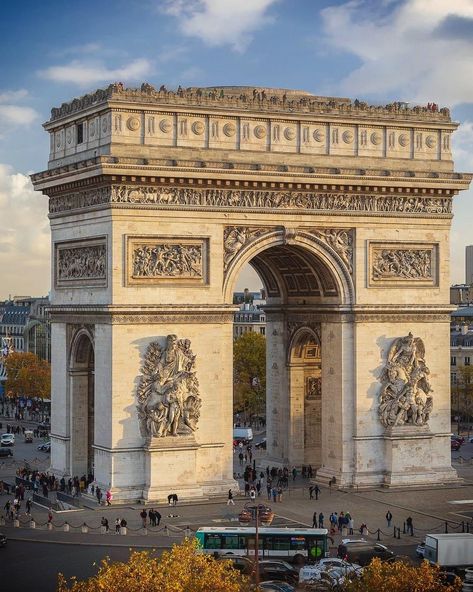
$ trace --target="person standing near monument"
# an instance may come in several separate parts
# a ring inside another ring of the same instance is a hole
[[[229,488],[228,493],[227,505],[235,505],[233,497],[233,493],[231,489],[230,490]]]
[[[391,525],[391,522],[393,517],[392,514],[389,509],[388,510],[385,517],[386,517],[387,525],[388,529]]]

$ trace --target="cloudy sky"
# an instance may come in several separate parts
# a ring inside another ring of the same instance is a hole
[[[131,86],[146,81],[158,86],[223,85],[246,85],[303,89],[321,95],[337,95],[383,103],[395,100],[424,103],[433,102],[452,107],[454,119],[462,123],[454,142],[457,171],[473,172],[473,0],[101,0],[76,2],[23,0],[21,13],[13,1],[2,4],[0,25],[0,299],[12,294],[44,295],[49,291],[49,236],[46,199],[33,191],[27,174],[47,167],[48,139],[40,124],[48,119],[51,107],[117,80]],[[472,190],[456,198],[452,238],[452,282],[464,282],[464,246],[473,243]],[[240,283],[256,289],[258,282],[246,275]]]

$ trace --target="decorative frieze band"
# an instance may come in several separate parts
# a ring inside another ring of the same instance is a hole
[[[173,209],[177,207],[205,208],[210,209],[276,210],[307,212],[321,211],[334,212],[348,212],[368,214],[385,213],[394,213],[404,215],[419,214],[437,216],[452,213],[452,197],[435,197],[340,193],[330,192],[316,192],[224,189],[204,189],[184,187],[172,187],[117,185],[72,192],[64,195],[50,197],[49,206],[51,214],[103,205],[114,204],[149,206]]]
[[[55,253],[55,270],[54,274],[56,287],[88,286],[97,287],[103,287],[107,285],[107,258],[106,237],[97,237],[97,238],[78,241],[70,241],[59,243],[55,243],[54,247]]]
[[[438,244],[408,243],[391,242],[393,243],[369,242],[370,286],[395,287],[410,285],[438,286]]]
[[[169,282],[192,284],[200,284],[207,283],[207,277],[208,239],[173,238],[152,236],[141,237],[129,236],[127,240],[128,263],[127,278],[127,284],[149,285],[150,283]]]

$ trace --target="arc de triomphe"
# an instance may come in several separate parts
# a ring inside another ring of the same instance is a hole
[[[161,499],[174,490],[185,498],[225,492],[233,482],[232,423],[232,293],[242,266],[251,262],[266,287],[268,463],[316,466],[318,479],[334,479],[342,486],[433,484],[457,479],[450,462],[449,307],[449,237],[453,197],[468,186],[472,176],[454,173],[450,144],[455,125],[448,110],[432,105],[410,108],[401,102],[378,108],[346,99],[320,97],[298,91],[233,87],[194,88],[172,92],[145,84],[134,90],[117,83],[54,109],[45,127],[51,139],[48,170],[32,176],[35,188],[49,196],[52,237],[52,471],[78,476],[92,470],[98,483],[113,490],[116,499]]]

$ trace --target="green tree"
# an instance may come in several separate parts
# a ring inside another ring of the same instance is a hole
[[[32,397],[49,398],[51,389],[51,368],[48,362],[29,352],[12,352],[4,360],[4,366],[6,371],[7,377],[5,388],[7,395],[11,397],[18,397],[23,396]]]
[[[264,336],[258,333],[252,332],[247,332],[236,339],[234,343],[234,408],[239,411],[243,411],[246,415],[245,420],[249,416],[262,414],[265,408],[266,394],[266,340]]]
[[[364,570],[362,577],[346,583],[340,588],[344,592],[460,592],[462,588],[462,581],[458,577],[454,584],[448,586],[443,583],[440,574],[440,568],[425,561],[419,566],[412,566],[400,561],[383,563],[376,557]]]
[[[473,407],[473,366],[467,365],[463,366],[458,366],[456,373],[456,383],[452,384],[452,409],[454,409],[458,417],[462,417],[468,421],[468,426],[471,423]],[[458,431],[460,428],[460,419],[458,422]]]
[[[150,551],[132,552],[127,562],[111,562],[109,558],[103,560],[97,574],[83,581],[72,578],[69,582],[59,573],[57,592],[214,592],[248,592],[250,588],[247,578],[234,569],[230,561],[217,561],[211,556],[198,552],[197,541],[186,539],[182,544],[173,546],[170,551],[165,551],[160,558],[152,557]]]

